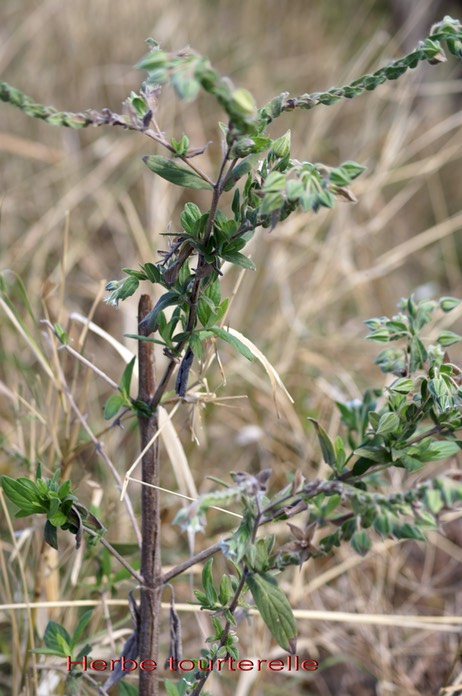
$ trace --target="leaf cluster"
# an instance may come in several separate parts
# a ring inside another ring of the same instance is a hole
[[[69,531],[76,536],[76,547],[80,546],[84,523],[101,533],[105,531],[99,521],[82,505],[78,501],[77,496],[73,493],[70,480],[59,483],[60,472],[58,468],[51,479],[42,477],[40,463],[37,467],[35,482],[26,477],[12,478],[4,474],[0,479],[3,490],[8,499],[18,507],[15,517],[24,517],[35,514],[45,514],[47,518],[44,529],[44,540],[52,547],[58,550],[57,529]]]

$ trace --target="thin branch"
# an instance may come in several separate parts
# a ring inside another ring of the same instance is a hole
[[[199,552],[185,561],[177,565],[173,568],[162,575],[162,584],[165,584],[175,577],[181,574],[196,564],[206,560],[218,552],[222,550],[222,544],[226,542],[231,537],[228,537],[223,540]]]
[[[83,530],[90,535],[94,537],[98,537],[103,546],[116,558],[119,562],[138,582],[141,586],[143,584],[143,580],[140,574],[126,561],[124,557],[120,555],[118,551],[101,535],[85,525],[82,525]]]

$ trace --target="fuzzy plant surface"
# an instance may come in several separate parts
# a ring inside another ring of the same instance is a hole
[[[375,362],[390,378],[385,388],[367,390],[361,400],[338,404],[345,434],[332,441],[320,421],[310,419],[319,439],[320,456],[330,471],[326,477],[310,479],[300,470],[278,490],[272,490],[270,468],[255,474],[236,472],[216,490],[205,494],[178,512],[175,521],[190,537],[205,530],[209,508],[237,507],[243,517],[237,529],[218,542],[164,572],[161,561],[159,409],[187,401],[194,361],[204,362],[222,340],[249,361],[262,360],[257,347],[228,323],[229,298],[222,296],[223,265],[232,264],[250,272],[255,268],[246,247],[260,227],[270,231],[291,214],[333,207],[336,201],[356,201],[352,186],[365,167],[350,160],[334,166],[298,160],[292,155],[290,131],[271,138],[267,129],[283,112],[331,105],[373,90],[424,62],[435,64],[446,60],[442,45],[453,55],[462,59],[462,25],[446,16],[412,53],[342,87],[296,97],[283,92],[259,108],[249,90],[237,88],[215,70],[207,59],[189,48],[168,54],[153,39],[137,67],[147,74],[139,92],[130,94],[120,115],[108,110],[70,113],[39,104],[16,88],[0,81],[0,98],[32,117],[62,127],[115,126],[144,135],[168,153],[145,155],[144,164],[157,176],[177,187],[208,194],[208,204],[202,208],[194,201],[185,202],[176,232],[165,232],[165,248],[157,259],[147,259],[137,268],[124,268],[124,277],[107,283],[108,302],[115,307],[136,292],[141,284],[162,289],[155,306],[145,294],[140,299],[137,333],[128,335],[138,341],[139,395],[130,396],[135,359],[130,361],[104,408],[104,418],[119,423],[134,415],[140,424],[142,469],[140,567],[135,569],[106,537],[105,525],[79,500],[70,480],[62,480],[59,468],[52,478],[44,478],[39,464],[34,478],[2,476],[4,495],[18,508],[16,516],[45,515],[45,542],[57,549],[59,528],[74,535],[77,549],[83,543],[103,546],[131,576],[134,584],[128,600],[133,620],[133,631],[120,652],[124,659],[152,667],[140,671],[139,691],[121,679],[127,674],[119,665],[104,682],[88,684],[82,667],[97,646],[91,642],[79,645],[92,612],[83,614],[73,633],[51,621],[36,652],[70,660],[65,693],[107,692],[117,684],[124,694],[187,696],[203,695],[210,675],[223,662],[239,661],[238,618],[251,609],[258,612],[278,645],[293,656],[297,651],[297,630],[293,610],[277,579],[282,570],[334,552],[342,543],[363,556],[377,538],[426,540],[426,532],[440,529],[440,515],[462,501],[462,486],[457,475],[404,478],[402,491],[390,490],[389,471],[420,472],[429,464],[455,456],[461,448],[461,371],[446,351],[462,337],[443,328],[426,334],[432,322],[458,307],[457,297],[418,301],[412,296],[400,301],[396,315],[367,319],[368,339],[384,345]],[[210,617],[210,634],[190,673],[182,675],[179,621],[172,598],[168,655],[177,679],[160,680],[160,625],[168,620],[159,611],[162,591],[197,562],[203,562],[200,588],[194,590],[195,600]],[[214,173],[202,169],[201,156],[207,147],[192,148],[187,134],[170,138],[155,118],[163,87],[170,85],[183,101],[192,102],[202,89],[215,101],[226,117],[219,126],[223,152]],[[68,337],[59,324],[47,324],[56,343],[68,347]],[[228,573],[219,580],[212,564],[217,553],[226,558]],[[167,360],[162,372],[154,373],[154,344],[160,346]],[[273,531],[283,521],[288,527],[284,540]]]

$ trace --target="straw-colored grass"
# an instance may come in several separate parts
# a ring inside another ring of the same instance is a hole
[[[314,415],[334,437],[341,427],[333,400],[357,398],[366,386],[381,385],[383,377],[373,365],[374,348],[364,342],[363,319],[392,312],[399,298],[412,292],[461,296],[460,263],[462,122],[460,66],[452,59],[446,65],[422,67],[355,100],[285,116],[272,127],[275,135],[291,127],[294,156],[333,164],[353,158],[369,167],[354,187],[359,204],[291,218],[271,232],[258,231],[251,246],[256,273],[226,270],[225,283],[230,295],[238,286],[227,321],[257,346],[280,377],[295,402],[276,394],[265,369],[219,346],[221,368],[211,352],[208,374],[195,374],[207,395],[191,399],[168,419],[169,403],[164,414],[162,487],[189,496],[211,487],[207,474],[225,478],[228,471],[272,468],[274,486],[299,469],[312,478],[325,473],[316,441],[305,417]],[[0,473],[33,475],[38,460],[48,476],[58,467],[77,487],[82,503],[92,508],[108,528],[108,541],[136,545],[139,488],[137,468],[121,502],[124,477],[139,455],[136,427],[127,420],[125,430],[107,427],[101,407],[119,376],[135,343],[122,335],[136,330],[136,299],[124,302],[118,312],[103,303],[103,280],[121,277],[121,268],[154,259],[169,227],[176,230],[183,193],[146,171],[140,156],[154,151],[151,143],[127,132],[103,129],[72,133],[32,121],[4,104],[0,108],[1,263],[7,296],[0,302]],[[386,2],[347,0],[341,3],[259,0],[248,2],[135,0],[125,3],[108,0],[2,0],[0,28],[0,76],[45,103],[69,110],[109,107],[116,111],[141,78],[132,66],[145,51],[143,40],[151,34],[170,50],[190,44],[262,102],[284,89],[297,94],[343,83],[401,54],[414,19],[397,35]],[[316,696],[424,696],[462,693],[459,653],[461,556],[461,526],[457,515],[443,525],[448,537],[432,536],[428,544],[380,542],[362,559],[347,547],[285,574],[279,579],[298,615],[299,654],[320,661],[320,670],[288,677],[263,671],[212,678],[213,695],[270,696],[285,690]],[[61,661],[25,653],[40,642],[49,618],[73,630],[82,605],[95,607],[88,635],[95,644],[93,655],[115,659],[131,629],[125,600],[133,582],[113,579],[119,567],[98,548],[76,552],[68,535],[60,535],[59,555],[42,544],[42,519],[15,520],[1,496],[0,581],[0,694],[63,694]],[[220,145],[216,124],[222,116],[205,97],[191,105],[179,104],[165,91],[157,120],[170,136],[188,132],[194,147],[212,141],[202,165],[212,171]],[[185,657],[198,657],[205,620],[190,605],[190,577],[197,578],[200,566],[174,584],[182,620]],[[170,523],[182,500],[166,491],[163,496],[163,558],[166,569],[189,556],[188,539]],[[250,612],[239,627],[241,657],[281,657],[262,622]],[[206,538],[197,536],[195,550],[218,540],[236,524],[235,517],[213,510]],[[59,321],[70,333],[73,348],[87,360],[58,348],[44,320]],[[168,651],[168,608],[164,610],[161,649]],[[112,343],[91,329],[89,320],[113,337]],[[84,679],[81,694],[96,694],[95,686]],[[216,558],[216,572],[227,572],[224,561]],[[206,194],[198,192],[195,201],[206,204]],[[283,540],[285,524],[276,529]]]

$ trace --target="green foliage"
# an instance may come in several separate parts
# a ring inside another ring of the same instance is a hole
[[[93,608],[84,612],[80,618],[72,636],[68,632],[63,626],[53,621],[48,621],[43,638],[46,647],[30,650],[35,653],[46,655],[53,655],[64,658],[69,658],[73,661],[78,661],[90,654],[91,648],[91,644],[86,644],[76,652],[79,643],[92,617]]]
[[[195,173],[171,160],[162,156],[153,155],[144,157],[144,162],[151,171],[175,185],[192,189],[202,189],[211,190],[211,184]],[[175,149],[175,153],[178,154],[179,148],[178,144]]]
[[[296,625],[291,607],[285,595],[277,585],[274,578],[266,574],[260,574],[256,573],[247,575],[247,583],[259,612],[268,628],[279,645],[285,650],[292,654],[296,654]]]
[[[18,507],[15,517],[23,517],[35,514],[45,514],[47,518],[44,529],[44,536],[46,543],[58,550],[57,533],[58,528],[69,531],[76,536],[76,546],[80,546],[84,522],[93,529],[103,532],[104,528],[88,510],[78,502],[77,496],[73,494],[70,481],[59,482],[59,468],[51,479],[41,478],[41,465],[37,465],[36,482],[24,477],[14,478],[4,475],[0,479],[0,481],[4,492],[8,499]]]
[[[338,404],[342,419],[347,431],[344,439],[338,435],[334,442],[318,422],[310,418],[316,429],[322,457],[332,472],[328,479],[307,480],[300,474],[285,488],[268,497],[265,489],[269,471],[259,480],[246,474],[235,475],[244,505],[244,517],[237,531],[225,540],[222,546],[224,554],[239,566],[243,565],[246,582],[258,609],[277,642],[287,650],[291,650],[296,633],[290,606],[270,573],[294,564],[299,565],[313,557],[328,554],[342,543],[349,543],[355,553],[366,555],[376,537],[425,541],[427,531],[438,530],[440,513],[462,500],[462,484],[455,478],[437,477],[399,492],[386,490],[390,484],[384,476],[387,469],[395,468],[410,472],[422,469],[428,463],[454,457],[462,447],[456,433],[462,426],[459,368],[451,363],[439,347],[440,332],[433,345],[422,334],[437,309],[447,312],[458,306],[458,301],[416,302],[412,297],[399,303],[400,314],[390,318],[370,319],[366,323],[371,331],[369,338],[383,343],[383,334],[377,338],[377,331],[385,330],[389,342],[402,341],[406,376],[399,377],[383,390],[368,390],[361,402]],[[276,520],[289,519],[302,512],[306,515],[307,524],[304,529],[288,522],[293,540],[281,545],[269,534],[255,539],[256,530]],[[192,506],[181,511],[181,520],[185,529],[194,530],[192,511],[202,510],[201,526],[205,526],[205,512],[216,500],[213,493],[208,493]],[[204,568],[203,579],[204,592],[195,593],[203,606],[216,612],[218,593],[211,581],[211,563]],[[320,537],[315,547],[312,539],[317,531]],[[322,537],[321,529],[329,532]]]

